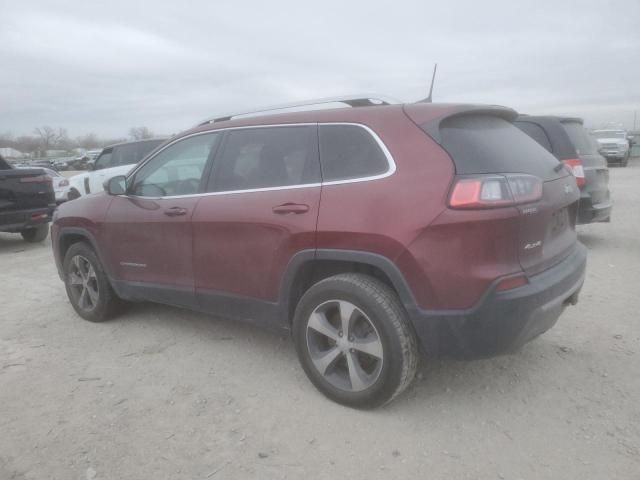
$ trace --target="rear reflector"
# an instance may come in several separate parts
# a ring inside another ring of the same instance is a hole
[[[450,195],[449,206],[456,209],[481,209],[502,207],[534,202],[540,199],[542,195],[542,180],[536,176],[523,174],[506,174],[502,175],[481,175],[470,177],[459,177],[455,182]]]
[[[582,162],[580,159],[570,159],[562,161],[567,166],[569,171],[573,174],[576,179],[576,183],[579,189],[582,189],[586,183],[585,174]]]
[[[38,213],[36,214],[32,214],[31,217],[32,220],[37,220],[49,218],[47,213]]]
[[[498,283],[496,287],[496,291],[504,291],[513,289],[521,287],[529,283],[525,275],[521,275],[519,276],[509,277],[502,280]]]
[[[52,183],[52,178],[46,175],[37,175],[39,176],[26,177],[20,178],[20,182],[23,183]]]

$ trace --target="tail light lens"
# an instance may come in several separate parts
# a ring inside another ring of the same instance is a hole
[[[52,183],[52,178],[46,175],[37,175],[39,176],[26,177],[20,178],[20,182],[23,183]]]
[[[542,198],[542,180],[536,176],[523,174],[505,174],[503,175],[481,175],[470,177],[461,177],[456,179],[449,198],[449,207],[456,209],[481,209],[502,207],[534,202]]]
[[[582,189],[585,185],[586,181],[585,174],[582,162],[580,159],[570,159],[568,160],[563,160],[563,162],[574,176],[576,179],[576,183],[579,189]]]

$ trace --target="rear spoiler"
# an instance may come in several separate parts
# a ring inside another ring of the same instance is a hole
[[[471,115],[487,115],[499,117],[512,122],[518,117],[518,113],[514,110],[510,108],[496,105],[443,105],[444,109],[440,108],[437,109],[429,108],[430,104],[405,104],[404,109],[406,114],[426,133],[435,141],[441,145],[440,130],[441,123],[445,120],[457,117]]]

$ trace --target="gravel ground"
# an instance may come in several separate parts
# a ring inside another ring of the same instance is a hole
[[[425,361],[415,386],[387,407],[369,413],[351,410],[327,401],[310,385],[298,363],[290,340],[248,326],[162,306],[141,303],[119,318],[104,324],[87,323],[74,314],[55,270],[49,244],[25,245],[19,236],[0,234],[0,479],[98,479],[317,478],[588,479],[640,479],[640,272],[640,158],[627,167],[611,169],[611,186],[616,204],[612,223],[579,227],[580,239],[590,250],[587,280],[578,306],[567,309],[555,328],[511,356],[475,362]]]

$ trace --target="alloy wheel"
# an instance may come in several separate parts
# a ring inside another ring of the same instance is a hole
[[[384,358],[383,347],[379,333],[367,315],[353,303],[343,300],[332,300],[321,303],[311,314],[307,323],[306,336],[308,351],[313,365],[326,381],[336,388],[351,392],[362,391],[372,386],[380,376]]]
[[[99,298],[99,291],[98,282],[95,270],[93,266],[88,259],[80,255],[76,255],[71,259],[70,266],[70,270],[68,274],[68,282],[75,301],[79,308],[88,312],[92,311],[96,308]]]

